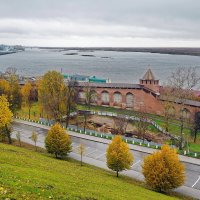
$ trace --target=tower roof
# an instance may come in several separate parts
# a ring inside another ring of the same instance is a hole
[[[144,75],[142,79],[143,80],[156,80],[154,75],[151,70],[152,69],[148,69]]]

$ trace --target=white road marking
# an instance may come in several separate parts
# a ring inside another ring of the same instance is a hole
[[[192,188],[197,184],[200,179],[200,175],[197,180],[192,186]]]
[[[130,167],[132,167],[140,163],[142,161],[140,160],[139,160]]]
[[[94,159],[97,159],[105,155],[107,153],[104,153],[99,155]]]
[[[90,152],[84,156],[87,156],[97,151],[96,148],[94,151]]]

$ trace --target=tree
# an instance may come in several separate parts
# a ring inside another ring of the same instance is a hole
[[[30,82],[26,82],[24,86],[23,86],[21,90],[23,102],[24,102],[24,105],[28,107],[29,117],[30,120],[30,114],[33,103],[33,100],[31,95],[32,89],[33,89],[31,84]]]
[[[0,96],[0,128],[3,133],[4,134],[5,134],[8,139],[8,140],[10,144],[12,143],[11,136],[11,131],[10,126],[9,128],[12,118],[12,113],[9,108],[9,102],[8,102],[6,97],[4,96]]]
[[[126,131],[128,124],[129,120],[124,116],[122,115],[118,115],[118,116],[114,118],[114,127],[117,133],[118,134],[123,135],[127,132]]]
[[[18,131],[16,134],[16,138],[21,148],[21,133]]]
[[[111,143],[108,147],[106,156],[107,158],[107,166],[114,171],[116,171],[117,177],[119,172],[130,168],[133,162],[133,156],[128,145],[124,142],[123,141],[121,136],[119,135],[118,135],[114,137]]]
[[[199,132],[197,131],[200,131],[200,112],[195,112],[195,113],[192,117],[191,126],[192,124],[191,129],[191,135],[194,136],[194,143],[196,143],[197,135]]]
[[[77,90],[78,82],[76,81],[70,80],[69,82],[68,80],[67,87],[66,95],[67,93],[66,104],[66,128],[68,127],[70,118],[70,114],[72,110],[77,110],[76,107],[77,107],[78,97],[78,88]]]
[[[168,133],[169,131],[169,124],[170,126],[169,121],[170,119],[175,117],[175,112],[173,99],[172,94],[173,88],[168,86],[164,86],[161,91],[161,100],[163,100],[162,102],[164,109],[164,113],[163,111],[165,122],[165,129]]]
[[[144,162],[142,166],[142,171],[145,178],[146,184],[152,188],[153,189],[160,192],[165,191],[176,188],[182,185],[183,185],[185,178],[185,173],[184,166],[179,160],[179,158],[176,149],[171,148],[167,145],[163,145],[165,146],[162,146],[161,150],[155,152],[151,155],[145,157]]]
[[[52,118],[58,121],[60,121],[63,119],[62,118],[66,112],[66,101],[67,97],[66,95],[67,89],[65,85],[63,76],[58,72],[54,71],[48,71],[44,76],[39,82],[38,87],[39,102],[42,107],[47,114]]]
[[[71,151],[71,140],[69,136],[66,132],[60,125],[61,124],[57,123],[56,124],[52,126],[50,130],[49,130],[45,140],[45,145],[48,152],[52,154],[55,154],[56,158],[61,157],[68,155]]]
[[[89,110],[91,106],[92,101],[93,103],[96,97],[96,94],[94,90],[92,90],[91,85],[90,87],[89,83],[87,83],[84,89],[86,90],[84,90],[85,92],[85,104],[88,108]]]
[[[81,144],[78,146],[78,153],[80,154],[81,158],[81,167],[82,165],[82,158],[85,152],[85,145]]]
[[[15,113],[21,106],[21,97],[19,84],[16,76],[14,75],[9,75],[7,78],[7,80],[4,79],[0,79],[0,95],[5,95],[9,103],[9,106],[12,112]]]
[[[35,146],[35,150],[37,151],[37,145],[36,145],[38,140],[38,136],[36,132],[33,131],[31,136],[31,140],[34,142]]]
[[[136,125],[139,137],[143,140],[143,143],[145,139],[145,135],[148,129],[149,124],[148,124],[147,120],[148,122],[148,118],[146,114],[145,109],[144,110],[141,106],[140,109],[138,113],[137,114],[138,120],[136,121]]]
[[[17,76],[14,74],[9,74],[8,80],[10,87],[9,93],[8,95],[8,99],[11,111],[15,114],[17,111],[18,110],[21,108],[21,104],[22,100],[20,88],[19,82]]]

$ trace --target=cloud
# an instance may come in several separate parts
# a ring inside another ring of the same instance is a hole
[[[134,0],[84,0],[58,0],[36,0],[32,1],[22,0],[0,0],[0,43],[8,42],[13,43],[20,41],[26,45],[31,45],[33,41],[38,44],[50,46],[57,43],[63,46],[74,43],[73,47],[77,45],[77,37],[80,43],[90,47],[91,44],[100,45],[103,40],[106,46],[130,46],[130,44],[134,46],[142,44],[147,41],[154,46],[159,46],[165,42],[165,47],[175,43],[182,46],[186,45],[193,46],[200,45],[200,2],[195,0],[170,0],[166,1],[158,0],[142,0],[138,1]]]

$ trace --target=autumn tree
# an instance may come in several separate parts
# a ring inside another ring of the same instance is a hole
[[[9,108],[9,103],[6,97],[4,96],[0,96],[0,127],[1,131],[7,138],[10,144],[12,143],[11,136],[11,132],[10,125],[12,118],[12,113]]]
[[[36,152],[37,150],[37,145],[38,137],[37,133],[33,131],[31,137],[32,142],[33,140],[35,147]]]
[[[83,164],[82,163],[82,159],[85,152],[85,145],[84,144],[80,144],[78,147],[78,153],[80,154],[81,158],[81,167]]]
[[[184,184],[185,178],[185,174],[184,165],[180,162],[176,149],[171,148],[167,145],[163,145],[161,149],[162,150],[154,152],[152,155],[147,156],[144,158],[144,162],[142,166],[142,171],[145,178],[146,184],[152,188],[153,189],[160,192],[165,191],[176,188]]]
[[[116,171],[117,177],[118,177],[119,172],[130,168],[133,162],[133,156],[128,145],[123,141],[121,136],[119,135],[118,135],[114,137],[112,141],[109,145],[107,151],[106,158],[107,156],[107,166],[114,171]]]
[[[66,92],[67,92],[63,76],[58,72],[54,71],[51,71],[47,72],[39,83],[38,88],[39,102],[41,106],[48,115],[49,116],[54,119],[60,121],[66,112],[66,98],[67,100]]]
[[[21,90],[23,102],[26,107],[28,108],[29,118],[30,119],[31,108],[32,108],[34,102],[33,101],[31,93],[33,88],[32,87],[31,83],[30,82],[26,82],[24,86],[23,86]]]
[[[71,151],[71,140],[69,136],[66,132],[61,126],[59,123],[56,123],[56,124],[52,126],[50,130],[49,130],[45,140],[45,145],[48,152],[52,154],[55,154],[56,158],[61,157],[68,155]]]
[[[21,96],[19,84],[18,80],[16,76],[11,74],[11,76],[9,73],[9,77],[8,75],[7,80],[3,79],[0,79],[0,95],[5,95],[9,103],[9,106],[12,112],[15,113],[21,106]]]

